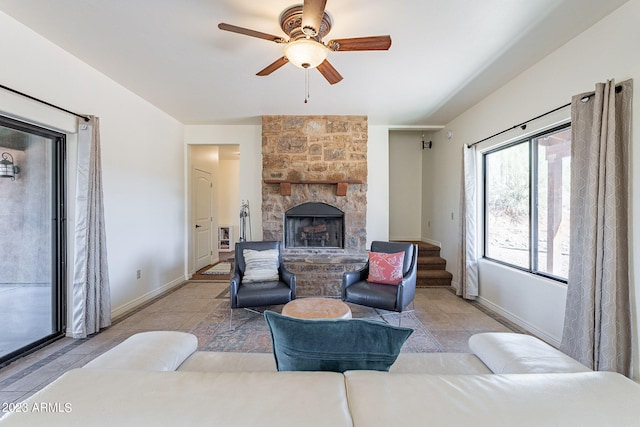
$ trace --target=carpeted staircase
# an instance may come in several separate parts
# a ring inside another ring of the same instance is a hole
[[[423,287],[451,286],[452,274],[446,271],[446,260],[440,257],[440,247],[424,242],[413,242],[418,244],[418,255],[417,278],[416,287]]]

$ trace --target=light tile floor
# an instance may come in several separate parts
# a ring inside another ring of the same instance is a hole
[[[137,332],[160,330],[190,331],[215,307],[216,299],[228,288],[228,282],[190,281],[177,289],[149,303],[121,319],[115,321],[112,326],[87,339],[79,340],[64,338],[0,369],[0,403],[21,401],[47,385],[68,370],[80,367]],[[493,314],[475,303],[468,302],[456,296],[447,288],[417,288],[415,300],[415,314],[440,342],[447,352],[469,352],[467,342],[470,336],[479,332],[500,331],[511,331],[524,332],[515,325]]]

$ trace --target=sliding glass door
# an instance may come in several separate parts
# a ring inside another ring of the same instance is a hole
[[[0,116],[0,365],[63,335],[65,331],[65,162],[65,135]]]

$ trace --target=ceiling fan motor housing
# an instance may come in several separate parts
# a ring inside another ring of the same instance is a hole
[[[280,25],[282,29],[289,37],[291,41],[297,40],[301,38],[311,38],[318,42],[321,42],[322,38],[328,34],[332,26],[332,20],[329,14],[325,11],[322,17],[319,30],[311,27],[302,27],[302,17],[303,5],[295,5],[283,11],[280,16]]]

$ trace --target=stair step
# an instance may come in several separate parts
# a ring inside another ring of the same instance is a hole
[[[428,246],[424,246],[426,247],[419,246],[418,249],[418,253],[419,257],[440,257],[440,248],[436,246],[432,245]]]
[[[451,286],[452,274],[445,270],[418,270],[417,273],[417,277],[416,286],[420,287]]]
[[[446,260],[440,257],[440,247],[426,242],[418,241],[412,241],[410,242],[418,245],[417,274],[416,287],[451,287],[452,274],[446,271]]]
[[[431,270],[446,270],[446,260],[440,257],[426,256],[419,256],[417,260],[418,269]]]
[[[440,247],[426,242],[418,241],[410,241],[410,243],[418,244],[418,252],[419,256],[436,257],[440,257]]]

